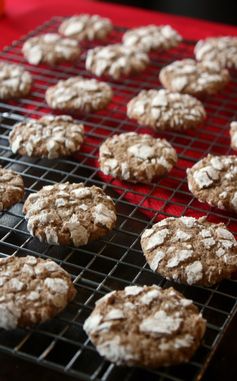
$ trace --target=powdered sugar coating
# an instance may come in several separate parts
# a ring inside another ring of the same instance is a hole
[[[161,310],[154,314],[154,316],[148,318],[143,320],[139,327],[140,331],[142,332],[149,333],[153,333],[157,335],[158,337],[161,336],[170,335],[173,333],[177,332],[182,322],[182,320],[179,315],[180,314],[174,314],[170,316],[165,312],[165,311]]]
[[[202,280],[203,276],[203,269],[202,262],[200,261],[195,261],[186,267],[185,271],[187,278],[187,283],[191,285],[194,284],[198,283],[198,281]]]
[[[26,95],[30,92],[32,82],[32,78],[30,73],[23,68],[25,67],[15,64],[11,64],[4,62],[0,62],[0,99],[6,99],[17,98],[22,97]]]
[[[117,80],[124,76],[128,76],[131,74],[143,71],[149,63],[149,59],[148,55],[144,52],[137,49],[133,47],[128,47],[121,44],[115,44],[95,48],[88,51],[85,65],[87,70],[99,77],[102,76],[107,76]]]
[[[116,214],[114,204],[111,198],[107,196],[101,189],[95,186],[87,187],[82,183],[72,184],[68,183],[56,184],[52,186],[46,186],[36,193],[29,196],[24,205],[23,210],[28,220],[27,228],[33,236],[39,237],[40,241],[45,241],[50,244],[61,245],[73,244],[75,246],[85,245],[90,241],[97,239],[108,233],[114,226],[116,222]],[[64,201],[59,203],[59,200]],[[82,209],[81,205],[85,206]]]
[[[79,76],[75,77],[71,77],[66,80],[61,80],[54,86],[49,87],[46,92],[46,101],[51,108],[61,110],[65,110],[78,111],[83,113],[88,112],[99,110],[105,108],[111,100],[113,95],[112,90],[110,86],[104,82],[98,81],[94,79],[85,79]]]
[[[8,330],[18,327],[27,327],[37,323],[41,323],[51,318],[64,309],[69,302],[74,298],[76,291],[70,278],[69,274],[53,261],[49,260],[45,260],[29,256],[24,257],[11,257],[0,259],[0,270],[1,276],[0,289],[1,293],[0,310],[0,327]]]
[[[134,295],[132,296],[140,294],[142,291],[142,287],[140,286],[127,286],[127,288],[126,286],[124,290],[125,294],[125,295],[129,296],[130,295]]]
[[[9,141],[11,148],[14,153],[18,153],[22,155],[44,157],[51,159],[69,155],[79,150],[83,141],[84,133],[84,129],[83,125],[77,123],[72,117],[64,115],[59,116],[47,115],[37,120],[33,119],[23,122],[17,123],[9,135]]]
[[[111,21],[107,18],[103,18],[98,15],[81,14],[79,15],[75,15],[67,19],[60,24],[59,28],[59,32],[66,37],[73,38],[79,41],[87,40],[91,41],[95,39],[104,40],[111,31],[113,27]]]
[[[204,217],[197,219],[190,217],[183,217],[179,218],[167,218],[165,228],[162,221],[155,224],[152,228],[152,234],[146,235],[146,229],[141,238],[141,245],[146,259],[152,270],[157,272],[166,278],[191,285],[194,284],[200,284],[210,286],[218,282],[223,279],[228,278],[237,270],[237,256],[236,252],[237,244],[233,234],[229,231],[223,223],[215,224],[207,222]]]
[[[163,290],[155,285],[149,286],[137,287],[140,292],[135,292],[136,286],[129,287],[135,291],[128,294],[126,286],[125,290],[115,291],[106,298],[102,298],[96,306],[94,310],[84,323],[84,329],[100,354],[110,361],[120,365],[134,365],[156,367],[188,361],[199,345],[205,331],[205,321],[198,312],[197,308],[193,305],[191,300],[186,299],[179,293],[172,288]]]
[[[220,208],[237,212],[237,157],[233,155],[214,156],[210,154],[206,157],[205,157],[192,166],[194,167],[187,170],[188,185],[189,189],[200,202],[206,202],[210,205]]]
[[[237,37],[231,36],[225,36],[223,37],[214,37],[203,40],[198,41],[194,49],[195,56],[198,61],[207,61],[218,62],[221,67],[237,68]]]
[[[137,28],[129,30],[124,33],[122,40],[124,45],[130,47],[135,47],[142,50],[148,52],[152,50],[164,51],[177,46],[182,40],[182,38],[175,29],[174,29],[169,25],[163,25],[159,26],[153,25],[148,25],[146,26]]]
[[[22,199],[24,195],[24,185],[22,177],[20,175],[13,171],[3,168],[0,165],[0,211],[1,211],[10,207]]]
[[[161,69],[159,76],[160,81],[164,87],[171,91],[190,94],[196,96],[200,96],[208,94],[214,94],[223,88],[229,80],[229,74],[227,69],[223,69],[218,63],[213,61],[197,62],[192,59],[184,59],[179,61],[175,61]]]
[[[79,57],[81,52],[79,47],[77,41],[70,38],[62,38],[59,34],[53,33],[47,33],[34,37],[30,38],[25,42],[23,46],[22,51],[26,59],[29,63],[33,65],[37,65],[43,63],[51,65],[57,64],[63,61],[74,61]]]
[[[150,127],[157,130],[171,129],[172,130],[183,130],[195,127],[203,121],[206,115],[204,108],[201,102],[189,95],[177,93],[162,89],[160,90],[150,89],[152,90],[142,90],[137,96],[130,100],[127,106],[127,114],[129,118],[136,119],[139,124]]]
[[[152,235],[150,236],[148,241],[147,250],[153,250],[157,248],[159,246],[163,244],[166,239],[167,235],[169,234],[169,230],[166,228],[163,229],[158,232],[159,233],[154,235],[154,229]]]
[[[123,133],[119,135],[115,135],[105,140],[100,147],[99,154],[99,159],[100,169],[107,175],[111,175],[117,178],[133,182],[143,182],[147,183],[158,177],[163,175],[171,170],[177,159],[176,150],[164,139],[156,139],[147,134],[127,133]]]

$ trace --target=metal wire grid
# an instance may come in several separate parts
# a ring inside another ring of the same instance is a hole
[[[220,95],[207,99],[204,103],[209,116],[205,124],[198,130],[185,133],[167,132],[158,134],[167,138],[176,149],[179,155],[178,165],[170,174],[155,184],[147,186],[134,185],[132,186],[101,175],[96,163],[99,144],[108,136],[118,132],[131,131],[148,132],[126,118],[125,110],[126,104],[140,89],[158,87],[157,73],[160,67],[176,59],[191,56],[193,46],[192,42],[185,41],[181,46],[167,53],[152,55],[152,66],[141,75],[118,82],[110,82],[116,95],[108,109],[94,114],[89,114],[77,119],[86,125],[86,140],[81,152],[74,158],[50,161],[46,159],[34,159],[12,154],[8,145],[8,135],[14,123],[25,118],[41,116],[50,111],[44,101],[44,93],[47,87],[60,79],[79,74],[90,78],[84,67],[84,55],[74,66],[63,64],[52,69],[47,67],[32,67],[24,62],[21,53],[21,47],[26,38],[44,32],[56,31],[62,18],[54,18],[25,37],[15,42],[0,54],[2,60],[21,63],[34,75],[34,85],[31,96],[15,102],[0,103],[1,120],[0,135],[1,165],[21,173],[25,183],[26,191],[25,198],[42,187],[57,182],[83,182],[89,186],[94,184],[102,187],[115,201],[118,213],[118,221],[117,228],[103,239],[81,248],[49,246],[29,236],[22,211],[22,201],[0,215],[1,256],[16,255],[38,255],[43,258],[52,258],[71,274],[78,291],[77,297],[64,312],[51,321],[29,330],[18,329],[13,332],[0,331],[0,350],[4,352],[74,376],[82,380],[135,380],[139,375],[139,380],[193,380],[200,379],[237,309],[237,289],[235,281],[225,281],[212,288],[190,287],[166,281],[148,269],[142,254],[139,242],[142,231],[158,219],[169,216],[192,215],[199,216],[207,214],[209,221],[225,222],[233,232],[237,233],[236,217],[222,211],[210,208],[197,202],[188,191],[184,170],[209,152],[220,154],[230,153],[228,132],[229,122],[236,117],[235,107],[237,95],[236,87],[237,77],[233,72],[232,82]],[[166,287],[172,285],[187,297],[192,298],[208,321],[208,326],[204,342],[191,361],[185,365],[150,371],[133,368],[116,367],[100,357],[82,329],[83,322],[93,309],[95,301],[109,291],[122,288],[130,284],[154,284]],[[118,42],[124,29],[117,27],[110,38],[109,43]],[[88,42],[82,47],[85,49],[94,45]]]

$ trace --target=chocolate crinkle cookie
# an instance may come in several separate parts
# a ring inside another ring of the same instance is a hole
[[[48,88],[45,95],[47,104],[53,109],[64,111],[76,111],[84,113],[88,112],[97,111],[102,109],[106,107],[111,100],[113,95],[112,89],[107,83],[93,79],[86,79],[79,76],[75,77],[71,77],[66,80],[61,80],[55,85]]]
[[[100,354],[108,360],[119,365],[154,367],[166,366],[186,362],[190,359],[199,346],[206,329],[206,322],[202,317],[197,308],[192,302],[192,300],[186,299],[183,295],[172,288],[162,290],[159,286],[153,285],[151,286],[128,286],[123,290],[113,291],[98,300],[93,311],[84,324],[84,329]]]
[[[192,96],[169,91],[164,89],[159,90],[153,89],[148,90],[143,90],[135,97],[131,99],[127,105],[127,115],[128,117],[137,121],[139,125],[150,127],[156,130],[185,130],[189,128],[194,128],[204,120],[206,116],[205,110],[201,102]]]
[[[163,67],[160,72],[159,77],[161,84],[170,91],[190,94],[196,96],[202,96],[216,93],[226,86],[230,79],[228,70],[221,67],[219,63],[215,61],[209,61],[197,62],[192,59],[183,59],[185,60],[175,61],[167,66]]]
[[[135,47],[131,47],[125,46],[121,44],[115,44],[106,46],[97,47],[88,51],[85,64],[87,70],[91,72],[97,76],[107,76],[117,80],[125,76],[125,77],[135,73],[142,72],[148,66],[149,62],[149,57],[144,51],[140,50]]]
[[[237,68],[237,36],[225,36],[223,37],[213,37],[198,41],[195,47],[194,52],[195,56],[198,61],[207,61],[218,62],[221,67]]]
[[[141,245],[147,261],[151,269],[168,279],[191,285],[198,284],[200,285],[211,286],[223,279],[230,278],[233,273],[237,271],[237,244],[233,234],[229,231],[223,223],[218,224],[210,223],[203,217],[198,219],[191,217],[183,217],[177,218],[171,217],[163,220],[157,223],[150,228],[145,230],[141,238]]]
[[[98,15],[81,14],[79,15],[75,15],[69,18],[62,22],[59,28],[59,33],[67,37],[73,38],[80,41],[87,40],[91,41],[97,39],[104,40],[113,28],[111,21],[107,18],[103,18]]]
[[[29,72],[25,70],[23,66],[15,64],[11,64],[4,62],[0,62],[0,99],[5,100],[15,98],[19,98],[27,95],[30,91],[32,83],[32,78]]]
[[[128,133],[123,133],[119,135],[115,135],[110,138],[106,139],[104,143],[100,146],[99,155],[100,170],[107,175],[111,175],[114,177],[133,182],[141,182],[148,183],[170,171],[177,160],[176,150],[164,139],[154,138],[147,134],[139,134],[132,132]]]
[[[232,121],[230,125],[230,132],[231,142],[231,146],[233,150],[237,151],[237,121]]]
[[[80,55],[81,51],[76,40],[61,37],[59,34],[53,33],[47,33],[28,39],[24,44],[22,50],[23,54],[26,59],[30,64],[37,65],[42,63],[51,65],[55,65],[60,63],[64,61],[75,61]]]
[[[0,211],[10,208],[10,207],[18,202],[23,198],[24,194],[24,183],[22,177],[14,171],[6,169],[0,166]]]
[[[189,169],[187,171],[188,185],[189,189],[200,202],[206,202],[210,205],[218,208],[237,212],[237,157],[229,155],[215,156],[210,154],[206,157],[205,157],[199,161]]]
[[[13,153],[18,153],[21,155],[26,155],[32,157],[46,157],[51,159],[70,155],[80,149],[84,136],[84,129],[83,125],[77,123],[72,117],[64,115],[59,116],[47,115],[37,120],[33,119],[18,123],[14,127],[9,136],[9,143]]]
[[[104,193],[103,190],[95,186],[88,187],[81,183],[67,183],[61,184],[57,184],[50,186],[45,186],[38,192],[30,195],[24,204],[23,211],[26,215],[26,219],[28,220],[27,227],[31,235],[36,237],[41,241],[45,241],[50,244],[59,245],[73,245],[77,247],[99,238],[105,235],[115,226],[116,220],[116,213],[114,204],[111,198]]]
[[[19,327],[29,327],[35,324],[41,323],[52,318],[66,307],[69,302],[76,296],[76,290],[71,280],[70,275],[57,264],[50,259],[46,260],[38,258],[32,256],[18,257],[11,256],[11,257],[0,259],[0,327],[9,330]]]
[[[160,26],[152,25],[145,26],[129,30],[124,33],[122,41],[125,46],[138,48],[147,52],[154,50],[162,51],[170,49],[177,46],[182,40],[182,38],[176,30],[169,25],[162,25]]]

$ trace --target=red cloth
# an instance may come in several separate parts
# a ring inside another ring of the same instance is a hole
[[[6,0],[6,6],[5,17],[0,19],[0,48],[11,43],[13,39],[17,39],[22,35],[54,16],[65,16],[83,12],[92,13],[97,13],[111,18],[113,22],[119,25],[131,27],[153,23],[158,24],[170,23],[175,28],[186,38],[191,39],[197,39],[202,38],[208,35],[217,35],[228,34],[237,35],[237,27],[194,19],[170,15],[158,12],[149,11],[135,8],[88,0]]]
[[[186,39],[197,39],[213,35],[237,35],[237,27],[176,16],[122,6],[115,5],[106,3],[86,0],[52,0],[43,2],[43,0],[8,0],[6,3],[6,14],[4,18],[0,19],[0,45],[3,46],[9,44],[15,39],[28,32],[52,17],[56,15],[61,16],[65,16],[80,13],[92,13],[111,18],[114,23],[118,25],[131,27],[153,23],[158,24],[170,24],[182,34]],[[179,166],[172,171],[172,177],[166,176],[159,184],[165,184],[164,188],[160,187],[154,190],[152,194],[145,198],[152,190],[149,186],[127,184],[110,178],[100,174],[105,182],[111,181],[115,187],[119,187],[118,192],[122,193],[127,190],[124,198],[138,205],[140,210],[151,217],[154,214],[149,212],[146,208],[152,208],[157,211],[161,209],[165,213],[179,216],[183,213],[199,216],[200,214],[186,209],[186,205],[192,198],[187,196],[188,192],[186,183],[182,184],[181,180],[186,177],[183,169],[187,167],[187,163],[183,160],[179,160]],[[125,106],[127,99],[124,98],[121,110],[124,114],[126,111]],[[173,189],[179,188],[180,192],[176,192],[175,197],[172,196]],[[205,136],[205,131],[202,131],[203,139],[210,139],[210,135]],[[199,202],[195,201],[191,205],[200,206]],[[195,152],[190,152],[185,154],[189,156],[196,154]],[[202,205],[202,210],[208,210],[208,206]],[[172,202],[166,203],[168,198],[172,198]],[[97,165],[93,160],[90,165]],[[194,137],[196,132],[190,132]],[[187,192],[184,197],[182,191]],[[222,120],[222,124],[227,122]],[[179,139],[184,139],[181,135]],[[177,181],[173,180],[177,177]]]

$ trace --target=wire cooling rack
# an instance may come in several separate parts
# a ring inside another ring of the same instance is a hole
[[[193,41],[185,41],[177,48],[165,53],[152,53],[152,65],[143,73],[119,82],[111,82],[115,95],[113,101],[106,110],[76,118],[86,126],[86,140],[80,153],[74,157],[60,160],[34,159],[12,154],[8,144],[8,135],[14,123],[30,117],[38,118],[46,113],[50,112],[44,100],[44,94],[47,87],[62,79],[75,75],[91,76],[84,68],[85,49],[93,46],[92,42],[84,44],[82,57],[74,66],[65,64],[53,68],[42,66],[34,67],[27,64],[22,57],[21,48],[26,38],[40,33],[56,31],[62,19],[57,17],[41,26],[27,36],[15,42],[0,54],[0,60],[21,63],[33,74],[34,84],[31,96],[15,101],[0,103],[0,136],[1,166],[21,172],[26,188],[25,198],[42,187],[57,182],[83,182],[89,186],[94,184],[103,188],[115,201],[118,214],[118,221],[116,229],[104,238],[81,248],[50,246],[31,237],[28,232],[22,211],[23,202],[19,203],[0,215],[0,248],[1,256],[16,255],[35,255],[44,258],[52,258],[71,274],[78,291],[76,298],[58,317],[33,329],[18,329],[11,332],[0,330],[0,351],[48,367],[83,380],[99,380],[103,381],[132,380],[188,381],[200,379],[237,309],[237,285],[234,280],[224,281],[212,288],[192,287],[169,282],[151,271],[146,264],[139,244],[141,233],[156,220],[171,216],[191,215],[197,217],[207,214],[209,221],[226,223],[232,232],[237,233],[237,217],[197,202],[188,191],[185,170],[207,153],[229,154],[229,122],[236,117],[237,85],[237,75],[232,73],[232,81],[220,95],[207,98],[204,103],[208,114],[206,122],[197,130],[183,133],[173,132],[164,132],[159,134],[149,131],[153,135],[167,138],[178,152],[179,160],[176,167],[170,174],[154,184],[148,186],[130,185],[102,175],[97,166],[98,147],[105,138],[115,133],[130,131],[149,132],[126,118],[126,103],[141,89],[160,87],[157,75],[161,67],[174,60],[192,56]],[[172,285],[187,297],[192,298],[207,320],[208,324],[204,342],[188,364],[151,371],[134,368],[118,367],[102,359],[88,339],[82,328],[84,321],[93,309],[96,300],[113,289],[119,289],[131,284],[154,284],[164,287]],[[104,44],[120,41],[123,29],[118,27]]]

